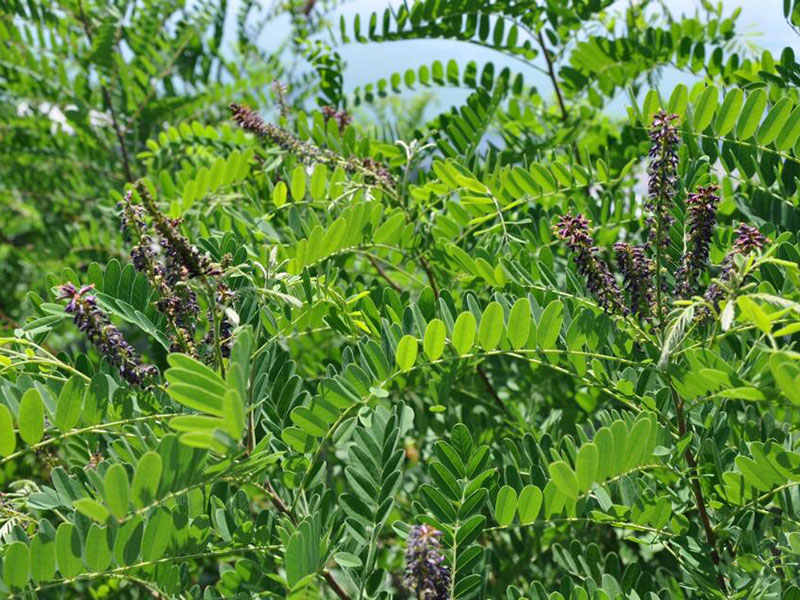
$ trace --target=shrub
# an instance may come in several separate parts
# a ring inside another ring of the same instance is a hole
[[[223,55],[199,26],[225,15],[225,4],[203,3],[203,20],[160,3],[40,7],[15,5],[0,25],[7,33],[4,102],[35,97],[36,85],[21,75],[28,59],[46,75],[45,43],[25,52],[18,44],[35,24],[62,40],[52,50],[83,58],[66,76],[85,85],[86,105],[100,103],[116,121],[90,131],[26,133],[42,116],[20,115],[13,143],[21,170],[0,189],[60,227],[74,228],[64,247],[99,230],[95,260],[53,255],[50,224],[29,231],[33,246],[2,240],[16,274],[3,305],[9,327],[0,343],[0,592],[1,597],[226,598],[796,598],[800,549],[798,408],[800,404],[798,192],[800,116],[794,53],[754,58],[736,42],[736,20],[710,8],[707,21],[625,7],[626,30],[614,27],[608,0],[530,3],[420,0],[408,7],[342,23],[329,46],[318,35],[334,2],[289,2],[294,40],[285,54],[305,58],[314,71],[267,87]],[[508,70],[440,62],[346,93],[338,45],[430,37],[478,44],[544,70],[555,89],[550,103]],[[404,85],[469,87],[465,103],[415,126],[370,122],[363,108]],[[61,207],[51,215],[22,191],[23,179],[35,179],[27,155],[66,141],[65,157],[88,161],[104,175],[79,170],[53,187]],[[96,74],[136,87],[123,70],[122,39],[146,71],[148,51],[173,56],[181,87],[164,74],[145,115]],[[273,75],[288,75],[282,59],[259,54],[247,31],[256,9],[246,2],[240,13],[238,48],[265,62]],[[644,91],[645,81],[668,65],[703,74],[696,86]],[[615,119],[606,104],[626,86],[632,91],[627,120]],[[157,35],[156,18],[176,14],[189,19]],[[213,64],[229,70],[237,85],[212,77]],[[136,22],[157,36],[150,43],[130,30]],[[34,275],[25,300],[20,293],[21,272]],[[300,109],[311,91],[318,95],[319,110]],[[80,188],[98,197],[86,206],[75,193]],[[786,17],[797,22],[798,10],[787,1]]]

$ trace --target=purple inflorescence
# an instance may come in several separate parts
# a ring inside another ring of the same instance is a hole
[[[663,247],[669,246],[669,229],[674,220],[670,212],[673,200],[676,194],[678,181],[677,174],[678,158],[677,151],[679,139],[675,122],[679,116],[674,114],[669,114],[662,110],[654,116],[650,132],[651,146],[649,153],[650,161],[648,169],[649,180],[647,209],[652,213],[647,220],[650,241]]]
[[[655,269],[655,262],[646,255],[645,250],[642,246],[634,246],[625,242],[617,242],[614,247],[619,268],[623,278],[624,286],[630,298],[630,313],[646,318],[653,313],[654,294],[653,279]]]
[[[763,249],[769,240],[755,227],[742,223],[736,229],[736,237],[732,248],[723,260],[721,272],[719,278],[720,282],[729,282],[732,276],[735,268],[735,256],[739,255],[746,256],[755,251]],[[704,295],[704,299],[716,308],[724,296],[723,288],[715,283],[709,286]],[[701,312],[701,317],[706,318],[710,315],[710,309]]]
[[[161,214],[144,186],[140,185],[139,190],[145,206],[132,204],[132,190],[126,193],[122,205],[122,228],[138,242],[132,247],[131,255],[134,267],[145,275],[153,288],[158,292],[159,298],[157,305],[160,312],[166,315],[172,327],[171,349],[175,351],[182,350],[190,354],[195,355],[193,336],[193,320],[197,315],[198,307],[195,293],[185,282],[197,268],[205,269],[205,275],[215,274],[220,270],[201,254],[177,231],[178,221],[168,219]],[[159,231],[170,230],[172,240],[178,239],[183,251],[175,250],[176,245],[159,236]],[[145,207],[150,215],[161,241],[154,240],[147,222]],[[183,264],[182,257],[189,255],[191,260],[189,264]]]
[[[407,547],[405,555],[406,567],[403,583],[406,588],[415,594],[416,598],[427,600],[443,600],[449,597],[449,591],[451,580],[451,573],[441,549],[441,532],[426,524],[411,527],[407,540]]]
[[[126,342],[122,334],[110,321],[107,315],[97,306],[96,296],[88,294],[94,286],[84,286],[78,289],[72,282],[60,286],[58,300],[69,300],[64,311],[74,316],[73,321],[82,332],[84,332],[100,353],[119,369],[120,374],[125,380],[134,385],[141,385],[157,375],[155,367],[143,364],[132,346]]]
[[[707,267],[711,239],[716,223],[716,211],[720,198],[717,192],[719,186],[713,185],[698,188],[697,192],[690,194],[686,200],[688,215],[688,233],[685,253],[682,258],[681,265],[676,273],[676,294],[682,298],[688,298],[695,292],[697,276]]]
[[[590,223],[585,216],[568,214],[561,217],[553,229],[555,234],[573,253],[576,266],[579,273],[585,277],[588,291],[597,299],[600,306],[607,311],[614,309],[624,313],[625,309],[620,300],[620,290],[606,262],[596,256],[596,249],[589,230]]]
[[[350,115],[344,110],[338,110],[332,106],[326,105],[321,107],[321,111],[326,123],[331,119],[335,121],[340,132],[341,132],[351,123],[352,119]]]
[[[349,173],[359,173],[364,176],[365,180],[392,187],[396,184],[393,177],[386,167],[370,158],[361,158],[353,156],[346,158],[327,148],[322,148],[300,139],[285,129],[277,125],[265,123],[261,116],[247,106],[232,103],[229,107],[234,121],[242,128],[263,139],[268,140],[296,156],[306,164],[325,163],[335,167],[340,166]],[[349,117],[344,113],[332,112],[329,108],[325,118],[335,117],[341,127]]]

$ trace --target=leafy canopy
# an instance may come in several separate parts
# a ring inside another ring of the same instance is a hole
[[[340,19],[336,0],[289,0],[268,8],[256,3],[141,1],[5,2],[0,20],[0,278],[0,490],[0,598],[455,598],[562,599],[800,598],[800,353],[800,209],[800,68],[790,47],[777,57],[742,44],[738,16],[704,1],[696,16],[672,15],[662,2],[421,0]],[[348,84],[341,48],[440,38],[512,61],[514,69],[444,55],[355,89]],[[430,99],[442,88],[462,88],[466,100],[434,116]],[[276,22],[287,34],[270,53],[258,43]],[[692,85],[656,86],[665,69],[680,70]],[[785,0],[781,16],[800,28],[800,2]],[[608,106],[622,93],[630,98],[622,118]],[[551,84],[544,94],[530,84],[537,71]]]

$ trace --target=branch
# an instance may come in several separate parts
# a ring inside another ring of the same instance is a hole
[[[698,476],[697,465],[690,448],[687,446],[684,453],[689,469],[689,476],[699,515],[705,532],[706,538],[711,550],[711,558],[717,571],[717,579],[719,587],[724,595],[728,596],[728,589],[724,578],[719,570],[720,557],[717,548],[715,532],[711,524],[704,497]],[[686,423],[683,408],[683,402],[670,380],[669,385],[675,405],[679,435],[682,439],[686,432]]]
[[[566,121],[568,118],[568,112],[566,108],[562,92],[555,73],[551,55],[547,47],[541,31],[540,30],[537,34],[538,41],[546,60],[548,73],[555,90],[555,91],[562,116],[562,121]]]
[[[267,493],[276,509],[287,517],[293,523],[297,522],[293,512],[279,496],[269,480],[267,480],[264,486],[256,485],[261,489]],[[350,596],[346,592],[327,569],[323,569],[322,576],[337,596],[342,600],[350,600]]]
[[[435,298],[438,300],[439,296],[439,292],[437,284],[432,270],[429,264],[425,258],[420,255],[419,260],[422,267],[425,272],[434,293]]]
[[[370,262],[377,271],[380,276],[394,289],[402,294],[402,288],[395,282],[391,279],[385,271],[375,259],[372,255],[367,255]]]
[[[119,125],[115,110],[113,105],[111,96],[105,85],[99,84],[105,101],[109,108],[112,124],[120,145],[124,171],[126,177],[129,182],[133,181],[128,154],[122,130]],[[78,5],[80,13],[80,18],[90,44],[92,43],[92,35],[88,20],[83,9],[83,2],[79,0]]]
[[[476,370],[480,377],[487,391],[494,401],[502,411],[508,414],[508,410],[506,406],[495,390],[482,366],[480,364],[476,366]]]

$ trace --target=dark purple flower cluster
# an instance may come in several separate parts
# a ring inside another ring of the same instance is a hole
[[[407,547],[405,555],[406,567],[403,581],[403,585],[419,599],[428,600],[443,600],[449,597],[449,591],[451,580],[451,573],[441,549],[441,532],[428,525],[412,526],[407,539]]]
[[[335,121],[340,132],[343,132],[346,127],[351,123],[352,119],[350,115],[344,110],[338,110],[332,106],[326,105],[321,108],[322,114],[326,123],[331,119]]]
[[[94,286],[84,286],[79,289],[72,283],[68,282],[59,288],[58,300],[69,300],[64,311],[74,316],[73,321],[81,331],[85,333],[91,342],[103,356],[118,368],[121,376],[132,385],[142,385],[152,379],[158,373],[153,365],[143,365],[135,350],[124,338],[122,334],[110,321],[107,315],[97,306],[96,297],[88,293]]]
[[[208,256],[202,253],[179,231],[181,220],[167,218],[158,208],[148,189],[141,181],[135,185],[143,204],[134,206],[130,190],[126,195],[122,207],[123,229],[135,237],[138,243],[133,248],[131,254],[135,268],[144,273],[159,296],[157,307],[167,318],[171,328],[172,350],[196,355],[194,343],[195,320],[199,309],[196,294],[187,282],[193,278],[204,279],[222,274],[221,266],[211,262]],[[150,226],[145,219],[148,214],[150,218]],[[151,228],[155,231],[151,236]]]
[[[737,236],[734,242],[734,247],[733,251],[742,255],[748,255],[755,251],[763,249],[770,240],[765,236],[755,227],[742,223],[736,229]]]
[[[675,122],[679,116],[674,114],[669,114],[662,110],[654,116],[650,132],[651,146],[649,153],[650,161],[648,169],[649,180],[648,187],[648,201],[645,206],[653,214],[646,220],[649,231],[649,240],[664,247],[669,245],[669,229],[674,220],[670,212],[677,189],[677,174],[678,158],[677,151],[679,139]]]
[[[387,169],[372,159],[354,157],[346,158],[326,148],[322,148],[301,140],[291,133],[279,126],[265,123],[261,116],[247,106],[232,103],[229,107],[231,111],[233,120],[241,127],[260,138],[268,140],[290,153],[295,155],[306,164],[324,163],[334,167],[340,166],[349,173],[361,173],[367,181],[372,181],[390,187],[395,185],[394,179]]]
[[[260,138],[266,139],[277,145],[288,152],[292,153],[305,162],[310,163],[324,160],[325,156],[323,151],[309,143],[303,141],[281,127],[273,124],[268,124],[264,122],[263,118],[249,107],[232,103],[229,107],[231,111],[233,120],[243,129],[252,133]]]
[[[219,267],[212,264],[207,255],[201,253],[179,230],[181,219],[168,219],[159,209],[146,186],[140,181],[135,185],[145,207],[152,220],[153,226],[161,238],[161,244],[167,259],[167,268],[173,272],[173,276],[180,279],[211,276],[220,274]]]
[[[132,262],[137,271],[144,273],[157,290],[165,284],[165,268],[156,260],[159,252],[159,246],[153,239],[149,233],[148,227],[145,221],[144,206],[132,204],[132,190],[128,190],[125,195],[120,207],[121,211],[122,231],[128,234],[136,242],[131,251]]]
[[[728,253],[722,263],[720,275],[718,279],[722,282],[727,282],[731,280],[736,266],[734,261],[737,255],[745,256],[762,249],[770,242],[757,228],[741,222],[736,230],[736,237],[732,248]],[[709,286],[703,298],[710,304],[716,308],[724,296],[723,288],[715,283]],[[701,313],[701,317],[706,318],[711,315],[708,310]]]
[[[625,242],[617,242],[614,246],[618,265],[623,278],[623,282],[630,299],[630,313],[646,318],[652,315],[654,307],[654,294],[653,279],[655,271],[655,262],[646,255],[645,248],[641,246],[635,246]]]
[[[690,193],[686,201],[688,214],[688,233],[686,243],[686,249],[682,259],[681,265],[675,273],[676,281],[676,295],[681,298],[689,298],[695,291],[697,278],[707,265],[711,240],[716,223],[716,211],[720,198],[717,192],[719,186],[713,185],[699,187],[695,193]]]
[[[576,216],[568,214],[561,217],[558,223],[553,228],[555,235],[567,245],[574,255],[574,261],[580,274],[585,277],[588,291],[597,299],[600,306],[607,311],[615,310],[625,314],[626,310],[620,299],[621,294],[618,286],[606,262],[596,256],[597,251],[590,233],[590,224],[586,217],[580,214]]]

